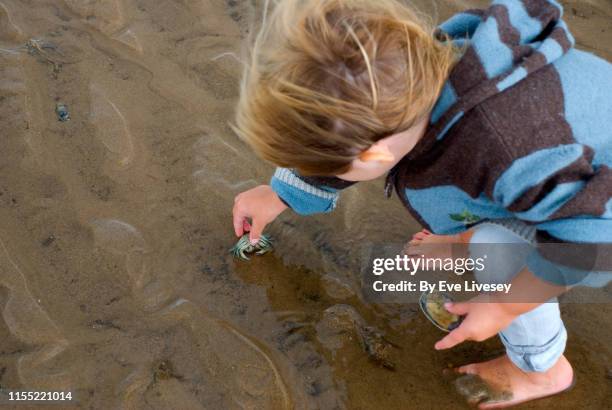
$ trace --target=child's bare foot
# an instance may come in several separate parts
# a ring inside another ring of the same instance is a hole
[[[567,359],[563,355],[552,368],[545,372],[536,372],[528,373],[524,372],[513,364],[506,354],[490,361],[463,366],[457,369],[460,373],[466,374],[455,381],[456,385],[459,392],[466,397],[468,401],[482,409],[504,408],[528,401],[549,396],[563,392],[573,385],[573,370]]]
[[[425,229],[414,234],[411,241],[406,244],[404,248],[404,253],[409,256],[420,256],[422,255],[428,258],[448,258],[452,257],[452,244],[459,244],[469,242],[469,235],[464,234],[448,235],[436,235]]]

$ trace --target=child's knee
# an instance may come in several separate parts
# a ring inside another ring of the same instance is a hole
[[[484,261],[484,269],[475,271],[475,275],[477,280],[482,283],[502,283],[509,282],[515,274],[524,268],[526,259],[532,247],[528,241],[502,225],[490,223],[484,223],[474,228],[470,240],[469,249],[470,257],[475,258],[482,258]]]

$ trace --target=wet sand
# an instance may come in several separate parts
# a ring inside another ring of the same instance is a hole
[[[260,2],[241,0],[156,1],[152,0],[0,0],[0,129],[3,140],[0,163],[0,387],[6,390],[49,390],[74,392],[73,408],[176,409],[251,409],[316,408],[381,409],[468,408],[441,373],[445,368],[498,355],[502,345],[494,339],[482,344],[465,344],[449,352],[435,352],[432,345],[442,335],[417,312],[417,305],[373,305],[362,300],[358,286],[359,245],[363,240],[401,242],[419,229],[397,202],[384,200],[380,180],[345,191],[339,209],[332,215],[302,218],[286,213],[268,229],[277,241],[276,253],[244,263],[236,261],[226,252],[235,241],[230,220],[234,194],[268,180],[272,167],[258,160],[230,130],[241,66],[237,59],[251,19],[260,12]],[[570,336],[567,353],[576,370],[578,382],[572,392],[521,407],[527,409],[602,409],[610,404],[612,306],[567,304],[562,307]],[[339,304],[349,305],[399,347],[392,352],[398,368],[392,372],[369,361],[351,331],[335,334],[325,325],[326,309]],[[607,0],[565,1],[567,20],[581,47],[612,60],[612,4]],[[486,5],[487,1],[417,1],[418,5],[442,19],[463,8]],[[71,120],[59,122],[55,110],[58,103],[67,105]]]

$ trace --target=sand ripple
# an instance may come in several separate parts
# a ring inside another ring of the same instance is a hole
[[[143,237],[140,231],[133,226],[123,221],[112,219],[99,219],[91,221],[91,224],[94,230],[94,236],[97,246],[101,247],[118,254],[125,254],[137,251],[146,251],[146,245]]]
[[[141,43],[139,39],[132,29],[126,28],[114,36],[114,38],[124,44],[138,52],[139,54],[143,54],[143,48]]]
[[[90,86],[91,98],[91,118],[92,122],[96,128],[97,136],[107,149],[118,157],[118,163],[122,166],[127,166],[132,162],[134,154],[134,149],[132,137],[125,117],[113,101],[108,98],[103,90],[94,84]]]
[[[8,289],[8,299],[2,311],[2,315],[9,330],[16,338],[29,345],[35,346],[35,350],[20,357],[18,361],[18,371],[21,382],[31,388],[55,388],[60,389],[69,386],[70,382],[67,374],[63,372],[54,372],[46,367],[52,359],[65,350],[68,343],[60,330],[33,296],[28,288],[26,279],[20,268],[10,256],[3,241],[0,239],[0,268],[2,272],[0,276],[0,285]]]

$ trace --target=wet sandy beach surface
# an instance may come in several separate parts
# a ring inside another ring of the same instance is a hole
[[[276,252],[246,263],[234,260],[227,252],[236,240],[230,223],[234,194],[267,181],[273,168],[259,161],[230,130],[241,68],[237,59],[251,19],[260,12],[261,3],[245,0],[0,0],[0,238],[0,385],[2,389],[71,391],[78,402],[73,408],[178,409],[335,409],[468,408],[442,373],[445,368],[498,356],[503,349],[496,339],[480,344],[466,344],[447,352],[435,352],[432,344],[442,336],[417,310],[417,305],[377,305],[364,302],[355,272],[359,269],[359,246],[364,240],[402,242],[419,228],[396,201],[385,201],[380,180],[346,190],[335,214],[303,219],[286,211],[268,230],[277,240]],[[601,409],[610,405],[612,376],[612,304],[568,304],[561,306],[570,336],[567,353],[576,370],[578,384],[570,393],[522,406],[526,409]],[[577,38],[578,46],[612,61],[612,3],[608,0],[565,1],[567,22]],[[393,372],[369,361],[346,318],[358,316],[398,346],[392,353],[396,368]],[[461,9],[488,4],[484,1],[422,1],[416,3],[442,19]],[[57,121],[56,104],[66,104],[71,120]]]

